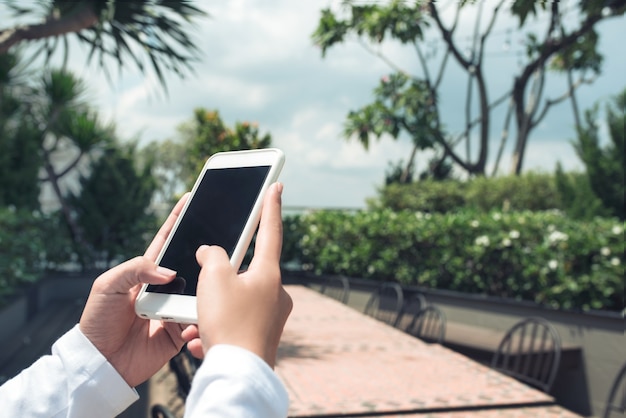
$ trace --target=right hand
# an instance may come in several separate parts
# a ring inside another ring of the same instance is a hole
[[[201,267],[197,288],[198,308],[198,328],[201,344],[196,340],[189,341],[188,348],[197,358],[205,353],[215,344],[226,344],[238,346],[257,354],[273,369],[276,359],[277,349],[284,326],[293,306],[291,298],[284,289],[281,281],[280,260],[282,240],[281,196],[283,185],[275,182],[268,190],[263,203],[262,214],[253,257],[248,270],[240,274],[231,265],[225,250],[217,246],[201,246],[196,253],[197,260]]]

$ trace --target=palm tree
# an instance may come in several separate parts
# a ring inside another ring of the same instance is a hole
[[[69,38],[72,34],[81,42],[88,45],[90,49],[88,60],[96,59],[108,75],[105,59],[112,57],[120,69],[126,64],[125,58],[129,58],[143,74],[150,66],[164,87],[164,70],[172,71],[182,77],[191,69],[191,63],[197,59],[198,49],[189,34],[187,25],[191,24],[194,18],[207,16],[205,12],[185,1],[143,0],[124,1],[118,0],[88,0],[82,1],[52,0],[25,4],[16,0],[10,0],[5,4],[13,13],[15,17],[23,20],[32,17],[36,22],[3,29],[0,29],[0,54],[5,54],[12,48],[22,43],[29,42],[37,43],[40,47],[32,56],[44,55],[47,61],[57,49],[62,48],[66,58],[69,51]],[[150,63],[146,66],[145,59]]]

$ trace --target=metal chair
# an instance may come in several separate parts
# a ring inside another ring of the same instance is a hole
[[[161,404],[155,404],[151,409],[151,418],[177,418],[175,414],[167,407]]]
[[[440,309],[433,305],[430,305],[423,308],[418,311],[405,331],[410,334],[424,341],[428,342],[441,344],[444,340],[446,328],[446,319],[444,314]]]
[[[428,306],[428,302],[425,297],[422,293],[416,292],[404,298],[404,302],[402,311],[401,316],[397,322],[396,326],[406,332],[409,326],[412,322],[416,314],[422,309]]]
[[[608,398],[604,415],[603,418],[610,418],[613,412],[623,415],[626,414],[626,362],[617,375],[612,387]]]
[[[365,314],[373,317],[391,326],[396,326],[403,308],[404,299],[402,289],[399,284],[390,282],[385,282],[372,292],[364,310]]]
[[[170,370],[174,373],[177,383],[177,391],[181,399],[185,400],[191,389],[191,384],[194,376],[202,361],[196,359],[187,349],[185,345],[180,352],[169,361]]]
[[[325,279],[319,292],[345,304],[348,302],[350,287],[349,281],[346,277],[342,276],[329,276],[325,278]]]
[[[505,335],[501,341],[497,350],[492,359],[491,367],[501,372],[548,393],[551,388],[557,373],[560,362],[561,352],[560,336],[551,324],[543,318],[532,317],[523,320],[513,326]]]

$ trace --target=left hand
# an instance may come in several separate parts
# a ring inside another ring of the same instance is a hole
[[[125,262],[105,272],[95,280],[79,323],[81,331],[107,359],[132,388],[150,378],[170,359],[179,352],[186,340],[181,332],[187,327],[180,324],[144,319],[137,316],[134,309],[135,300],[143,283],[164,284],[175,278],[175,272],[156,266],[155,261],[184,205],[188,197],[187,193],[177,204],[149,246],[144,255]]]

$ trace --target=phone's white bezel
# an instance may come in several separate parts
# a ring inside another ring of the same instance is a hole
[[[207,160],[193,187],[189,198],[168,237],[156,261],[159,263],[190,203],[193,198],[205,171],[211,169],[246,167],[264,165],[269,165],[270,169],[262,186],[260,192],[231,258],[231,263],[235,268],[239,268],[259,223],[263,198],[268,187],[276,181],[284,163],[284,154],[281,150],[274,148],[266,149],[224,152],[216,153]],[[197,323],[197,304],[195,296],[156,293],[146,291],[147,285],[143,285],[135,302],[135,311],[139,317],[184,323]]]

